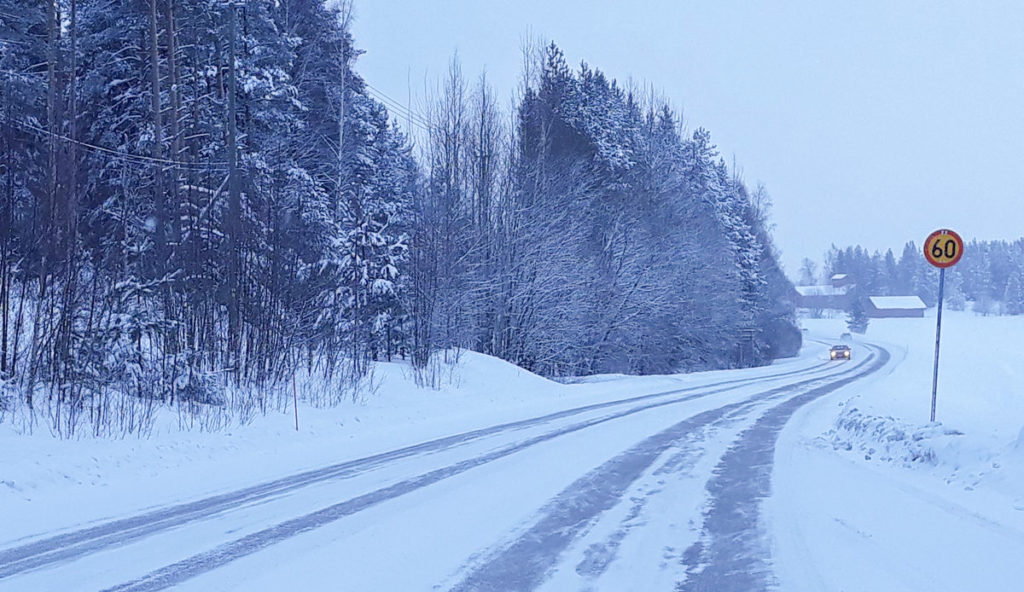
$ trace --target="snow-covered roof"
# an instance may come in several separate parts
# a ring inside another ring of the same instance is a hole
[[[848,291],[848,287],[835,287],[831,285],[817,285],[813,286],[796,286],[795,288],[801,296],[841,296],[846,295]]]
[[[917,296],[873,296],[869,298],[873,306],[877,309],[926,309],[927,307],[923,301]]]

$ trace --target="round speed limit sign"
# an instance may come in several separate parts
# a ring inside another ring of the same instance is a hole
[[[954,231],[947,229],[940,229],[930,234],[924,244],[924,253],[928,262],[939,268],[947,268],[953,266],[961,259],[964,249],[963,239]]]

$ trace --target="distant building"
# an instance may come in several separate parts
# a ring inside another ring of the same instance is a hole
[[[847,309],[850,301],[847,287],[837,288],[827,285],[819,286],[795,286],[797,307],[812,309]]]
[[[795,302],[797,307],[809,309],[834,309],[843,310],[848,309],[850,302],[850,291],[855,284],[848,274],[834,274],[831,279],[831,283],[826,285],[802,286],[796,286]]]
[[[918,296],[873,296],[866,299],[865,311],[870,318],[920,318],[924,316],[924,311],[928,308]]]
[[[837,288],[846,287],[848,288],[853,286],[855,282],[854,282],[852,277],[848,274],[834,274],[830,280],[832,286]]]

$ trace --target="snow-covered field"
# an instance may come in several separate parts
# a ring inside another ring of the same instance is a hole
[[[773,554],[781,590],[1015,590],[1024,582],[1024,412],[1024,367],[1020,362],[1024,317],[983,317],[967,312],[944,312],[936,423],[929,422],[935,319],[932,311],[925,319],[874,319],[863,337],[854,336],[854,349],[859,339],[886,345],[897,360],[888,373],[869,377],[840,396],[816,402],[797,414],[778,442],[773,496],[766,504],[770,529],[774,534]],[[811,333],[836,340],[845,330],[842,320],[803,320]]]
[[[875,378],[871,388],[860,389],[857,395],[841,401],[843,407],[838,421],[826,438],[835,448],[851,450],[857,455],[910,467],[932,467],[952,480],[958,477],[973,486],[975,481],[997,488],[1008,485],[1024,499],[1024,472],[1020,464],[1024,459],[1024,341],[1024,317],[979,316],[971,313],[944,311],[940,358],[936,425],[929,422],[934,350],[935,316],[922,319],[875,319],[863,339],[887,346],[899,360],[888,376]],[[839,321],[803,321],[814,333],[835,336],[843,332]]]
[[[808,343],[799,357],[758,369],[656,377],[603,376],[568,385],[548,381],[493,358],[466,352],[440,390],[419,389],[404,364],[378,364],[375,394],[327,411],[300,404],[300,431],[289,409],[222,432],[178,432],[168,417],[148,440],[58,440],[39,430],[28,436],[10,424],[0,425],[0,590],[221,590],[338,589],[355,590],[653,590],[696,589],[722,575],[720,590],[758,589],[761,576],[736,578],[729,570],[765,570],[764,581],[782,590],[1014,590],[1024,578],[1024,394],[1015,347],[1024,319],[952,313],[945,316],[937,425],[928,423],[934,318],[873,320],[866,336],[853,338],[854,361],[827,363],[824,349],[844,331],[842,320],[806,320]],[[64,545],[29,570],[5,566],[34,561],[26,546],[58,536],[77,537],[90,525],[99,533]],[[737,535],[728,517],[735,510],[746,516]],[[891,355],[887,362],[870,344],[882,345]],[[114,519],[129,521],[107,533]]]

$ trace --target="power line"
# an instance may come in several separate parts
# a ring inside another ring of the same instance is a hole
[[[431,128],[430,124],[424,122],[413,114],[405,112],[399,107],[378,96],[371,91],[374,97],[381,101],[386,107],[400,119],[404,119],[408,124],[423,131],[430,132]]]
[[[414,124],[421,129],[428,132],[432,131],[433,127],[426,117],[408,107],[367,83],[366,84],[367,89],[377,98],[389,106],[401,116],[406,118],[410,124]]]
[[[430,127],[428,119],[412,109],[412,108],[404,105],[400,102],[368,83],[365,83],[366,87],[376,96],[381,100],[392,105],[399,111],[401,115],[414,119],[423,126]]]
[[[195,170],[207,170],[211,169],[222,170],[227,166],[226,162],[212,162],[206,163],[186,162],[163,159],[133,153],[123,152],[109,148],[92,144],[71,138],[27,123],[5,118],[6,122],[22,130],[55,138],[62,141],[80,146],[88,150],[118,159],[137,164],[143,164],[153,166],[163,166],[175,168]]]
[[[24,41],[15,40],[7,38],[0,37],[0,43],[7,43],[17,45],[29,46],[32,45],[31,43]]]
[[[13,20],[22,21],[27,20],[25,15],[20,16],[9,13],[4,12],[0,12],[0,17],[5,17]]]
[[[226,170],[228,162],[217,161],[205,163],[177,161],[121,151],[71,138],[39,127],[28,123],[5,118],[4,121],[24,131],[55,138],[61,141],[79,146],[99,154],[135,164],[154,166],[162,166],[190,170]],[[383,102],[400,116],[406,119],[408,123],[428,133],[432,131],[433,127],[424,116],[404,105],[371,85],[366,84],[370,93]]]

